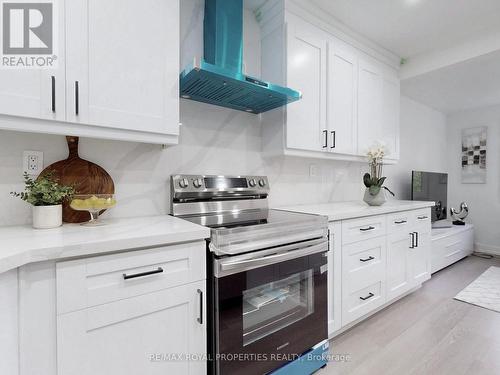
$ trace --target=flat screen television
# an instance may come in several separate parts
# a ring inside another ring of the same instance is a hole
[[[438,173],[419,171],[412,171],[412,188],[411,199],[421,201],[434,201],[437,205],[431,210],[432,214],[432,222],[447,219],[447,196],[448,174],[444,173]]]

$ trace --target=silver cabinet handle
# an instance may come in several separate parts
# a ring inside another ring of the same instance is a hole
[[[416,248],[415,247],[415,236],[414,232],[410,233],[409,232],[411,241],[410,249]]]
[[[53,113],[56,113],[56,90],[55,83],[56,85],[56,80],[55,76],[51,76],[51,109]]]
[[[197,293],[199,294],[199,299],[200,305],[199,316],[197,319],[198,323],[202,325],[203,323],[203,291],[199,289],[197,289]]]
[[[428,218],[428,216],[420,216],[416,219],[421,220],[429,219]]]
[[[363,258],[359,259],[361,262],[366,262],[376,259],[372,256],[367,257],[369,258],[361,259]]]
[[[402,224],[407,223],[407,220],[399,220],[401,221],[396,221],[393,223],[398,224]]]
[[[418,232],[414,232],[415,236],[415,245],[414,247],[418,248],[419,246],[419,237]]]

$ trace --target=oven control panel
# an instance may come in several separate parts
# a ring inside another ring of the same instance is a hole
[[[172,189],[174,193],[205,192],[213,192],[244,193],[268,194],[269,190],[269,183],[266,176],[228,176],[206,175],[173,175],[171,178]]]

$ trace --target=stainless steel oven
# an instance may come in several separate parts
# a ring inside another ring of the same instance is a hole
[[[219,357],[214,363],[216,374],[265,374],[296,358],[304,352],[327,337],[327,259],[328,243],[322,239],[317,239],[223,259],[213,259],[214,273],[212,289],[214,293],[213,318],[214,327],[213,346]]]
[[[172,214],[211,228],[211,238],[207,241],[208,315],[209,322],[208,343],[210,357],[208,373],[217,375],[242,374],[267,374],[294,360],[317,344],[327,339],[327,274],[328,228],[327,218],[321,216],[268,209],[267,200],[269,189],[267,178],[256,176],[204,176],[178,175],[172,177]]]

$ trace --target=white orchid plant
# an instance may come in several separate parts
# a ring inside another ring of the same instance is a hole
[[[367,152],[367,158],[369,163],[370,173],[366,173],[363,177],[363,181],[365,186],[369,189],[369,193],[373,196],[375,196],[379,193],[382,188],[388,191],[391,195],[395,195],[390,189],[383,185],[386,179],[387,178],[382,176],[383,160],[387,153],[386,147],[382,144],[377,144],[371,148]]]

